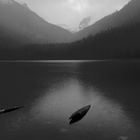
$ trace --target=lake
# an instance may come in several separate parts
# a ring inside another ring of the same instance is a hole
[[[140,140],[140,61],[131,61],[126,61],[10,61],[0,61],[0,108],[7,108],[19,105],[24,105],[26,108],[0,115],[0,139],[3,140],[57,140]],[[72,125],[69,125],[69,117],[76,111],[86,105],[91,105],[92,107],[84,118],[80,121]]]

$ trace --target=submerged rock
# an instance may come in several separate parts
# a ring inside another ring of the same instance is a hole
[[[24,107],[25,106],[19,106],[15,107],[6,109],[2,109],[0,110],[0,114],[4,114],[7,113],[20,109]]]
[[[79,121],[82,119],[83,119],[83,118],[87,113],[91,107],[91,105],[87,105],[89,106],[86,106],[80,109],[74,113],[72,115],[69,119],[70,119],[69,125],[70,123],[70,125]]]

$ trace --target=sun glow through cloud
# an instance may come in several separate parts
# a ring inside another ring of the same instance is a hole
[[[81,121],[79,125],[79,129],[82,128],[88,128],[86,129],[93,131],[91,130],[99,129],[106,133],[108,133],[116,131],[122,135],[126,133],[133,128],[133,124],[122,109],[121,106],[104,97],[102,94],[92,87],[86,87],[78,81],[73,79],[68,81],[64,83],[59,83],[59,86],[55,86],[51,88],[49,93],[48,93],[42,97],[35,103],[33,108],[32,109],[33,116],[35,116],[35,120],[43,123],[44,125],[44,122],[49,122],[53,120],[53,123],[61,126],[63,123],[63,128],[66,128],[61,130],[63,132],[70,130],[70,129],[67,125],[69,116],[75,111],[77,111],[79,108],[89,104],[93,106],[92,107],[86,117]]]
[[[86,0],[68,0],[67,4],[73,9],[78,12],[81,13],[82,13],[82,12],[87,10],[89,6]]]

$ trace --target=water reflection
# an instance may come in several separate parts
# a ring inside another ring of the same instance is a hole
[[[11,113],[5,116],[1,116],[0,123],[0,139],[5,140],[40,140],[44,140],[48,139],[53,140],[122,140],[139,140],[140,136],[139,132],[140,120],[139,105],[140,107],[139,98],[140,100],[139,94],[140,90],[139,86],[140,80],[140,67],[139,63],[106,62],[84,63],[79,63],[37,63],[39,64],[33,63],[15,63],[1,64],[0,75],[1,79],[0,80],[0,100],[1,106],[6,106],[6,107],[20,104],[26,105],[25,109],[18,112]],[[89,105],[91,103],[92,107],[84,118],[79,122],[71,126],[70,127],[68,119],[72,113],[84,106]]]
[[[99,90],[92,88],[94,87],[86,86],[75,79],[70,79],[54,85],[46,92],[46,94],[45,95],[35,102],[34,107],[33,105],[32,113],[34,120],[40,123],[41,124],[46,124],[46,127],[53,127],[58,129],[56,130],[62,133],[72,133],[73,137],[81,134],[87,136],[88,139],[93,139],[98,140],[102,138],[107,139],[107,138],[114,139],[120,139],[122,140],[130,138],[134,127],[133,123],[124,111],[120,105],[103,96],[103,94],[98,91]],[[78,123],[72,126],[68,126],[68,119],[71,114],[75,111],[76,111],[83,106],[91,104],[92,108],[88,113],[84,119]],[[53,130],[48,132],[50,133],[54,133],[55,129]]]

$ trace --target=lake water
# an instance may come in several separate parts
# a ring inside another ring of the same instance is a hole
[[[1,108],[12,107],[16,105],[25,105],[25,108],[17,111],[6,114],[0,115],[0,139],[3,140],[73,140],[140,140],[140,61],[47,61],[29,62],[25,61],[9,62],[0,62],[0,104]],[[92,107],[84,118],[80,121],[72,125],[69,125],[69,118],[71,114],[86,105],[92,105]]]

